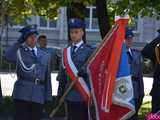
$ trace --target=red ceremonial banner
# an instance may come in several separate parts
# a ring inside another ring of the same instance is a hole
[[[113,117],[113,113],[122,115],[120,111],[117,113],[113,110],[117,106],[112,104],[112,96],[115,86],[116,77],[119,64],[119,61],[121,53],[122,45],[124,40],[125,32],[125,28],[128,22],[128,19],[119,19],[111,30],[106,36],[103,40],[99,47],[95,52],[95,53],[91,58],[88,65],[88,74],[89,72],[91,86],[93,98],[95,104],[97,120],[120,120],[119,118],[123,116],[120,116],[116,118],[111,118],[110,113]],[[120,109],[121,111],[121,107],[119,107],[119,111]]]

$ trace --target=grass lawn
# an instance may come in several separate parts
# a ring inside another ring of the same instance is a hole
[[[0,108],[0,115],[6,116],[10,116],[12,115],[14,110],[13,105],[13,103],[11,97],[7,96],[9,97],[4,97],[4,101]],[[139,112],[139,116],[140,120],[144,120],[145,116],[151,111],[151,103],[150,99],[146,99],[145,97],[143,104],[140,109]],[[54,101],[52,103],[46,104],[46,110],[49,114],[56,105],[55,104],[55,97],[53,97]],[[60,109],[58,111],[55,116],[64,116],[65,114],[64,105],[62,105]]]
[[[140,120],[144,120],[145,116],[151,111],[151,101],[146,101],[144,102],[143,103],[143,104],[140,109],[138,115],[139,113],[139,117],[142,119]]]

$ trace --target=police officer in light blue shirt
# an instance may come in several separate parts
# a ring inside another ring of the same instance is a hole
[[[134,93],[135,107],[136,113],[128,120],[138,120],[138,111],[140,107],[142,104],[143,99],[144,95],[144,85],[143,80],[142,63],[142,56],[140,51],[132,48],[133,42],[133,36],[134,38],[133,30],[131,28],[127,27],[126,29],[125,40],[127,51],[128,58],[131,70],[130,70],[131,72],[133,88]]]
[[[48,43],[47,36],[45,35],[40,35],[38,38],[38,40],[39,48],[44,51],[48,53],[49,55],[50,53],[51,61],[51,66],[50,64],[51,68],[51,71],[58,70],[59,66],[58,67],[60,59],[60,58],[58,54],[58,49],[53,48],[49,47],[47,47]]]
[[[16,43],[15,43],[10,47],[6,49],[5,53],[5,57],[7,60],[16,64],[17,81],[15,83],[13,92],[12,97],[13,95],[14,107],[14,112],[15,110],[14,119],[17,120],[40,120],[41,118],[42,113],[43,109],[43,104],[48,101],[52,100],[51,84],[50,63],[50,59],[49,55],[45,52],[36,47],[37,39],[37,35],[38,33],[35,26],[31,25],[23,28],[19,31],[21,35]]]
[[[73,63],[76,67],[79,72],[78,71],[78,76],[83,78],[85,82],[88,86],[90,88],[88,77],[86,70],[85,62],[86,62],[93,51],[95,49],[90,45],[86,44],[82,39],[84,32],[83,30],[85,26],[84,22],[79,19],[75,18],[69,20],[69,31],[71,39],[70,41],[71,41],[70,45],[66,48],[70,47],[71,49],[71,56]],[[68,120],[88,120],[88,109],[85,102],[84,98],[81,95],[78,89],[74,86],[70,92],[68,94],[65,99],[65,100],[67,107],[67,114]],[[63,60],[60,69],[58,76],[59,83],[58,94],[60,96],[62,96],[67,88],[68,88],[71,82],[70,76],[69,75],[66,70],[66,69],[63,65]]]

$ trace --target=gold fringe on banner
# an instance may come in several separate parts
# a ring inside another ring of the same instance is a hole
[[[160,64],[160,43],[156,45],[155,49],[155,53],[156,59],[158,64]]]

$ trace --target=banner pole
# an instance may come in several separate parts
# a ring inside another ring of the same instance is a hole
[[[72,81],[68,88],[66,90],[62,97],[60,99],[58,103],[58,104],[55,109],[53,109],[49,115],[50,118],[52,118],[56,113],[59,109],[63,103],[64,101],[64,99],[68,94],[75,84],[76,82],[76,80]],[[88,65],[88,64],[92,58],[96,53],[96,51],[99,49],[96,49],[88,59],[84,65]],[[111,29],[106,35],[105,39],[107,37],[108,37],[111,32]],[[105,41],[103,40],[101,44]],[[116,25],[116,27],[117,27],[117,26]]]
[[[75,79],[74,81],[72,81],[70,85],[66,90],[62,97],[60,99],[58,103],[58,104],[55,109],[52,110],[49,116],[51,118],[54,116],[59,109],[63,103],[65,98],[73,87],[75,85],[76,81]]]

